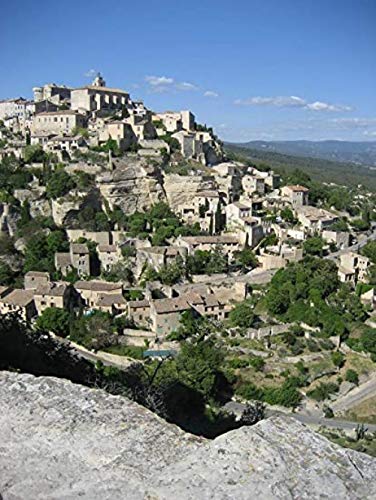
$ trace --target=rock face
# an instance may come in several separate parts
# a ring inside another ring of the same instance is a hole
[[[96,181],[102,195],[108,202],[111,207],[117,205],[126,213],[133,213],[137,211],[147,211],[154,204],[160,201],[165,201],[165,194],[161,182],[159,171],[157,167],[149,164],[143,159],[137,157],[135,158],[127,157],[113,160],[113,171],[108,171],[97,177]]]
[[[376,496],[376,460],[365,455],[338,447],[294,420],[280,417],[266,420],[253,427],[246,427],[230,432],[210,441],[192,436],[169,424],[142,407],[123,398],[111,396],[101,390],[94,390],[59,379],[1,372],[0,379],[0,497],[6,500],[116,499],[264,499],[314,499],[318,498],[353,499],[370,499]]]
[[[217,187],[212,177],[194,176],[182,176],[175,174],[166,174],[164,177],[164,187],[169,205],[173,211],[177,211],[180,205],[191,205],[193,197],[200,191],[205,191],[217,189]]]

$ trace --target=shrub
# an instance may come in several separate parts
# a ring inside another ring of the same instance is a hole
[[[351,369],[348,369],[346,372],[345,376],[345,380],[348,382],[358,385],[359,383],[359,378],[358,374],[355,370]]]

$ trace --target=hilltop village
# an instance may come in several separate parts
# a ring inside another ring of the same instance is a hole
[[[375,196],[364,187],[354,190],[334,185],[317,185],[301,173],[289,176],[227,154],[211,128],[198,123],[190,110],[154,112],[122,90],[108,87],[99,73],[92,84],[77,88],[51,84],[33,88],[34,100],[19,98],[0,101],[0,314],[17,313],[36,329],[46,329],[90,350],[134,357],[179,353],[181,341],[200,335],[217,338],[225,355],[221,365],[240,399],[261,399],[273,405],[296,406],[305,396],[325,405],[374,375],[376,348],[373,319],[376,249],[374,242]]]

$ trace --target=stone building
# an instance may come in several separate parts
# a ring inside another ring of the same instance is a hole
[[[74,284],[74,288],[80,296],[83,303],[86,307],[91,309],[95,309],[102,296],[106,295],[114,295],[117,297],[123,293],[123,287],[122,283],[117,282],[107,282],[103,280],[92,280],[90,281],[78,281]]]
[[[145,300],[129,301],[127,307],[128,317],[138,326],[146,328],[150,328],[151,324],[150,313],[150,305],[149,300],[143,299]]]
[[[50,308],[56,308],[67,309],[69,305],[70,293],[70,288],[68,283],[64,282],[48,282],[50,283],[39,285],[34,291],[34,301],[35,305],[38,315],[42,314],[45,309]]]
[[[57,85],[53,83],[45,85],[41,87],[33,87],[34,101],[37,103],[44,100],[47,100],[57,105],[60,105],[70,100],[71,94],[72,89],[63,85]]]
[[[22,319],[26,321],[31,320],[37,313],[35,306],[34,299],[34,290],[14,289],[14,290],[0,298],[0,314],[15,313],[19,314]]]
[[[84,115],[72,110],[58,110],[60,111],[43,112],[36,115],[33,121],[31,136],[45,134],[68,135],[72,135],[72,130],[77,127],[86,127],[86,118]]]
[[[180,257],[183,261],[187,254],[187,250],[185,247],[175,246],[153,246],[155,247],[143,248],[139,248],[137,251],[137,265],[138,273],[140,273],[145,266],[149,266],[157,271],[161,271],[161,268],[174,262]]]
[[[121,259],[121,250],[117,245],[101,244],[97,246],[97,251],[102,271],[110,271],[113,266],[118,263]]]
[[[180,319],[182,313],[191,309],[190,304],[183,298],[177,297],[179,298],[169,298],[151,301],[150,302],[150,312],[151,328],[157,335],[163,337],[175,330],[180,326]]]
[[[162,121],[165,131],[170,132],[174,132],[182,130],[189,131],[195,131],[195,118],[193,114],[187,110],[178,112],[168,111],[161,113],[156,113],[153,117],[153,121]]]
[[[367,276],[368,270],[371,265],[371,261],[366,257],[361,255],[354,252],[348,252],[340,256],[340,264],[338,273],[340,281],[345,282],[350,282],[354,284],[360,282],[364,282],[367,280]]]
[[[309,189],[303,186],[299,185],[290,185],[282,187],[281,191],[281,195],[285,198],[287,202],[291,204],[293,208],[301,207],[308,204],[308,197]]]
[[[63,276],[66,276],[72,269],[76,269],[78,274],[81,276],[90,276],[91,269],[90,266],[90,256],[88,247],[86,244],[72,243],[70,245],[70,251],[65,253],[61,253],[59,252],[55,254],[55,267],[61,272]]]
[[[321,232],[330,227],[331,225],[339,220],[338,216],[324,209],[311,206],[300,206],[295,208],[295,212],[298,219],[302,226],[308,230],[312,233]]]
[[[99,73],[92,84],[84,87],[72,90],[71,95],[71,109],[83,112],[97,112],[101,111],[110,112],[121,110],[126,107],[130,101],[128,93],[120,89],[106,87],[106,83],[100,75]]]
[[[30,271],[25,274],[24,279],[24,289],[26,290],[35,289],[41,286],[47,285],[50,281],[50,277],[48,272]]]
[[[292,247],[288,245],[278,245],[276,246],[270,246],[260,250],[260,254],[257,258],[263,270],[275,269],[284,268],[290,262],[297,262],[303,259],[303,249],[296,247]]]
[[[176,241],[178,245],[187,248],[188,254],[192,254],[197,250],[204,250],[213,251],[218,248],[226,255],[232,258],[233,254],[241,249],[241,245],[239,242],[239,236],[235,234],[228,234],[208,236],[181,236]]]

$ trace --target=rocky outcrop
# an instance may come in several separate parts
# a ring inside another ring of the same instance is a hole
[[[164,421],[146,409],[124,398],[112,396],[100,390],[91,389],[60,379],[1,372],[0,377],[0,495],[4,500],[99,499],[237,499],[314,499],[318,498],[353,499],[370,499],[376,496],[376,460],[366,455],[340,448],[293,419],[277,417],[266,420],[252,427],[244,427],[223,435],[211,441],[195,437]]]
[[[59,226],[63,225],[64,227],[69,228],[75,227],[77,223],[77,215],[82,209],[88,206],[92,206],[93,208],[100,209],[101,207],[100,193],[95,189],[88,191],[73,191],[66,196],[52,201],[52,214],[55,224]]]
[[[147,211],[154,204],[160,201],[165,201],[165,195],[162,185],[158,167],[143,159],[136,156],[129,156],[112,160],[114,170],[105,172],[101,175],[97,176],[96,181],[102,196],[106,199],[111,207],[118,206],[126,213],[133,213],[137,211]]]
[[[194,197],[199,191],[205,191],[216,190],[217,188],[213,178],[209,176],[203,176],[199,175],[193,176],[183,176],[175,174],[164,174],[164,189],[166,193],[167,200],[172,210],[177,211],[179,206],[187,205],[191,205]]]

